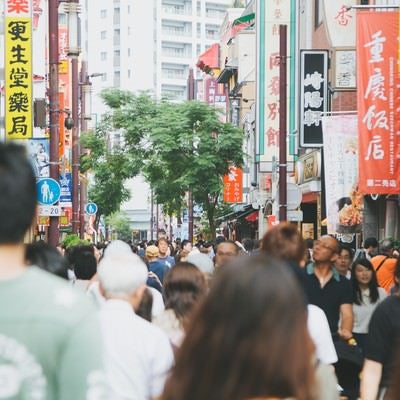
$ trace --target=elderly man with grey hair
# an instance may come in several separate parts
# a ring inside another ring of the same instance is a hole
[[[156,399],[161,395],[167,374],[173,363],[173,355],[171,346],[167,337],[160,329],[136,315],[134,311],[139,305],[145,289],[148,272],[145,264],[139,257],[132,253],[124,252],[116,252],[105,257],[100,261],[98,272],[101,290],[104,294],[106,301],[100,312],[101,325],[105,343],[105,363],[107,376],[112,392],[111,398],[115,400]]]

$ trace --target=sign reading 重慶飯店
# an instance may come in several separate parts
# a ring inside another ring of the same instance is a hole
[[[300,114],[300,145],[303,147],[322,147],[322,117],[327,109],[328,70],[328,51],[324,50],[301,50],[300,80]]]
[[[32,60],[32,7],[31,0],[5,0],[5,23],[4,28],[5,44],[5,122],[6,136],[8,140],[17,139],[26,139],[32,137]]]
[[[400,194],[400,120],[397,115],[400,107],[400,87],[398,67],[398,53],[399,19],[398,12],[385,11],[387,12],[359,12],[357,16],[357,90],[359,146],[359,187],[361,192],[365,194]]]

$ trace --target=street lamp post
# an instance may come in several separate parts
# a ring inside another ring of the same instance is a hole
[[[74,121],[74,125],[72,131],[72,232],[77,235],[78,231],[79,221],[79,126],[78,122],[79,98],[78,61],[80,50],[78,42],[78,14],[80,10],[79,0],[69,0],[69,2],[65,4],[65,9],[68,15],[68,23],[69,41],[67,54],[71,58],[72,108],[72,118]]]
[[[58,12],[59,0],[49,0],[48,6],[49,16],[49,86],[48,90],[49,104],[50,139],[50,177],[58,181],[59,179],[59,95],[58,91],[59,83],[58,69],[59,65],[58,20]],[[59,217],[50,217],[50,222],[48,234],[48,241],[51,246],[56,247],[59,241]]]

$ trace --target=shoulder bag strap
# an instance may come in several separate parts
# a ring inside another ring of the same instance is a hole
[[[375,271],[377,272],[375,273],[377,273],[384,263],[388,257],[389,256],[385,256],[383,260],[381,262],[377,267]]]

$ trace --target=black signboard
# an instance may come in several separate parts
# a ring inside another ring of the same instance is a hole
[[[322,118],[327,109],[328,73],[328,50],[301,50],[300,81],[300,119],[299,123],[300,129],[300,146],[305,147],[321,147],[323,143],[322,136]]]

